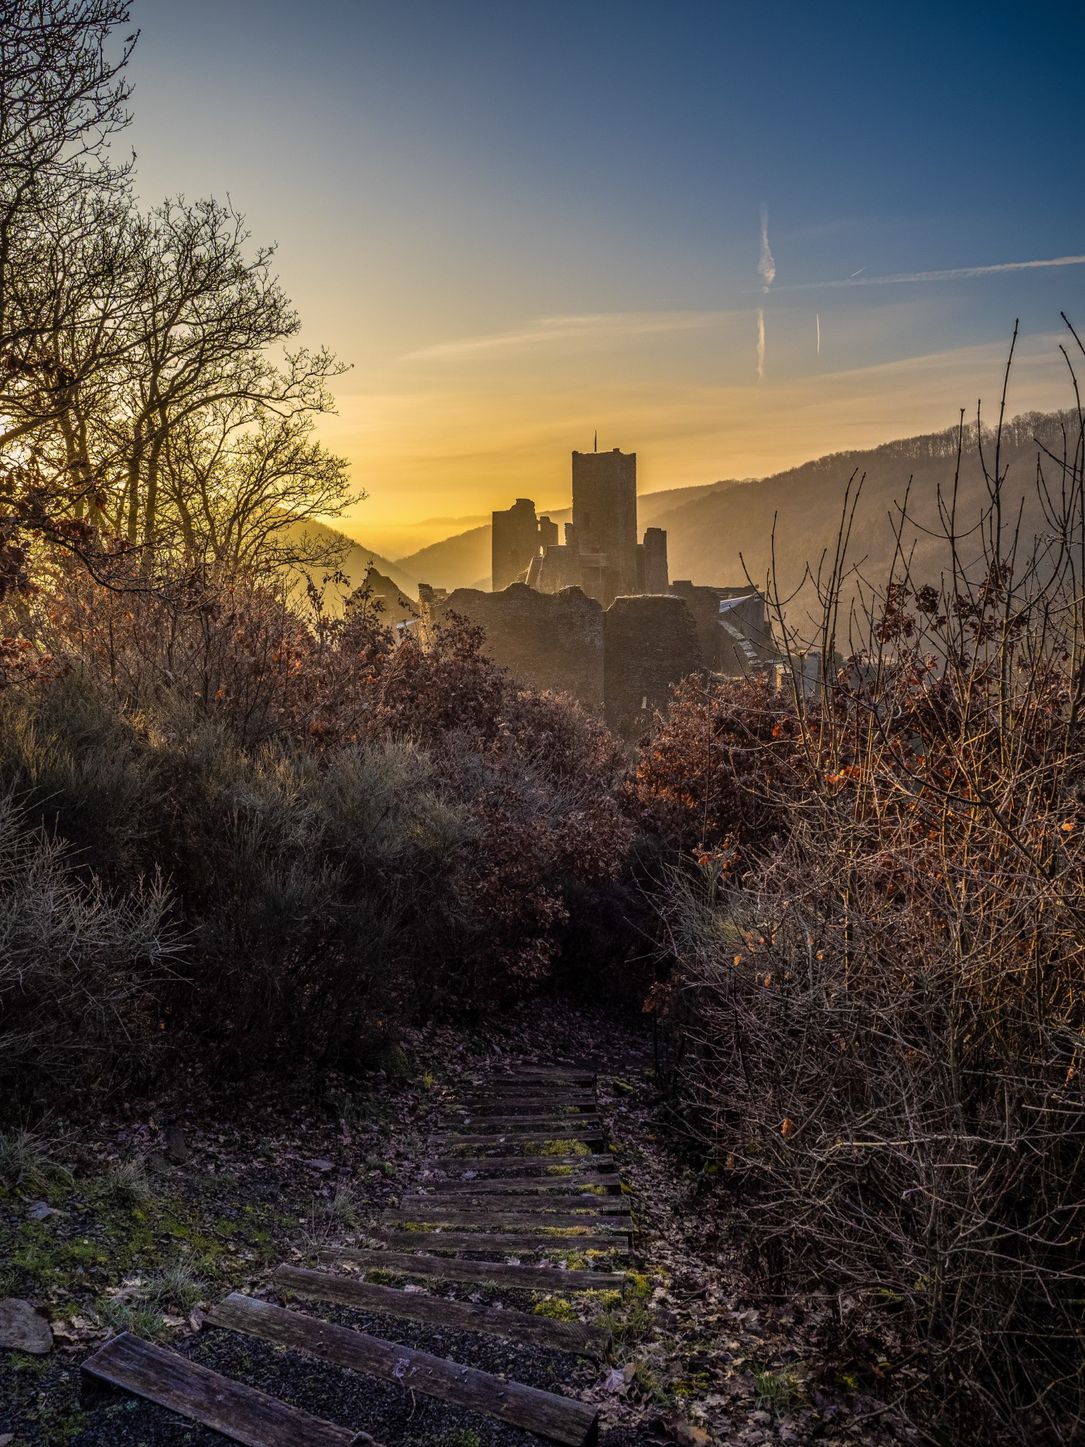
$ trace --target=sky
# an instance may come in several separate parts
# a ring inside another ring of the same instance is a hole
[[[350,461],[355,485],[366,491],[344,528],[391,557],[407,553],[525,495],[554,508],[569,500],[569,451],[599,445],[637,451],[640,491],[765,474],[815,456],[955,424],[960,408],[995,405],[1015,319],[1022,327],[1010,411],[1070,405],[1059,310],[1085,325],[1085,217],[1079,97],[1065,65],[1085,41],[1085,8],[1077,4],[741,4],[691,0],[135,0],[141,38],[131,65],[140,196],[228,196],[247,217],[255,242],[276,241],[278,273],[304,318],[303,342],[330,345],[352,368],[336,383],[337,415],[321,420],[321,438]]]

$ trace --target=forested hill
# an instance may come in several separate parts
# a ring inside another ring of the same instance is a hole
[[[759,481],[699,497],[659,517],[658,524],[668,530],[671,575],[706,583],[741,580],[744,564],[756,582],[764,581],[770,565],[774,525],[779,586],[786,592],[798,586],[808,562],[813,568],[835,541],[847,485],[862,482],[852,530],[851,557],[864,560],[863,573],[876,580],[886,577],[894,549],[893,525],[906,494],[914,526],[908,531],[916,572],[923,577],[940,569],[944,551],[923,529],[937,529],[939,489],[949,501],[957,463],[958,433],[955,429],[891,442],[876,449],[833,454]],[[999,466],[1007,472],[1006,501],[1016,516],[1017,503],[1024,498],[1023,531],[1027,540],[1046,526],[1035,491],[1037,440],[1060,456],[1068,413],[1022,415],[1004,428]],[[975,523],[988,498],[975,427],[966,432],[957,493],[958,517],[965,526]],[[994,466],[994,439],[984,435],[981,452],[989,467]]]
[[[743,482],[727,481],[645,495],[639,499],[639,527],[660,526],[668,531],[671,576],[708,584],[742,582],[744,561],[755,581],[763,582],[769,565],[774,521],[780,585],[787,590],[797,586],[808,561],[814,568],[835,537],[849,480],[863,478],[852,536],[853,557],[867,559],[864,570],[874,577],[884,576],[894,548],[890,522],[910,485],[910,511],[923,528],[937,525],[937,491],[951,489],[957,460],[958,429],[952,429],[893,441],[872,449],[834,453],[762,479]],[[1014,419],[1004,430],[1000,465],[1009,468],[1008,494],[1026,496],[1024,523],[1028,536],[1044,527],[1034,489],[1037,438],[1058,455],[1068,414],[1031,414]],[[445,587],[472,586],[489,577],[490,527],[472,529],[399,560],[398,567],[411,575]],[[960,517],[974,520],[987,495],[974,426],[966,430],[958,499]],[[921,572],[925,556],[933,558],[937,547],[920,533],[916,537],[916,561]],[[984,452],[993,464],[993,439],[984,439]],[[560,521],[568,514],[550,514]]]

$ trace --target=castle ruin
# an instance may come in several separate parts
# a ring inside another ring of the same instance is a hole
[[[669,579],[666,531],[652,527],[637,541],[636,453],[572,453],[572,518],[560,542],[558,526],[549,516],[537,516],[533,500],[518,498],[510,508],[492,513],[492,590],[420,588],[423,637],[446,612],[455,612],[483,628],[489,655],[533,687],[566,692],[629,739],[641,732],[656,710],[666,706],[673,685],[691,674],[743,677],[772,667],[776,659],[764,598],[750,587],[709,587]]]
[[[639,543],[637,537],[636,453],[625,454],[616,448],[609,452],[572,453],[572,521],[564,526],[564,541],[559,542],[558,525],[547,516],[536,517],[534,502],[520,498],[511,507],[492,514],[492,591],[499,592],[515,582],[523,582],[540,593],[557,593],[573,585],[606,608],[618,597],[668,592],[667,535],[659,528],[649,528]]]

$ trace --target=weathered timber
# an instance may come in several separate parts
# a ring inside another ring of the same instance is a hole
[[[107,1342],[84,1363],[82,1370],[95,1380],[139,1395],[250,1447],[349,1447],[353,1444],[373,1444],[372,1437],[316,1418],[263,1392],[230,1379],[163,1348],[126,1333]]]
[[[532,1313],[436,1297],[420,1291],[407,1292],[397,1288],[365,1282],[352,1277],[285,1265],[278,1267],[272,1282],[277,1291],[355,1309],[455,1330],[477,1333],[595,1358],[605,1355],[609,1340],[606,1332],[578,1322],[561,1322]]]
[[[499,1132],[469,1130],[439,1138],[435,1142],[440,1148],[452,1150],[472,1147],[487,1148],[506,1148],[520,1144],[546,1144],[552,1141],[572,1141],[592,1146],[601,1144],[605,1137],[603,1129],[579,1125],[573,1130],[566,1123],[562,1126],[544,1125],[538,1128],[523,1126],[504,1129]]]
[[[511,1095],[484,1095],[465,1097],[452,1105],[457,1111],[471,1111],[491,1114],[504,1112],[518,1114],[558,1113],[562,1114],[575,1111],[599,1111],[598,1099],[593,1095],[555,1097],[552,1091],[535,1096]]]
[[[417,1202],[386,1210],[382,1219],[389,1222],[451,1225],[513,1231],[563,1227],[569,1230],[611,1230],[628,1233],[631,1229],[631,1219],[627,1210],[607,1214],[590,1211],[576,1213],[551,1206],[509,1209],[502,1200],[481,1205],[471,1201],[464,1202],[457,1198],[443,1198]]]
[[[583,1190],[596,1185],[616,1191],[620,1186],[618,1174],[574,1173],[568,1175],[554,1176],[495,1178],[479,1178],[468,1180],[429,1181],[425,1183],[427,1189],[437,1193],[455,1194],[477,1192],[481,1189],[488,1194],[530,1194],[567,1192],[571,1189]]]
[[[523,1155],[489,1156],[476,1158],[446,1157],[435,1162],[436,1168],[457,1176],[465,1172],[486,1173],[512,1171],[522,1174],[544,1174],[557,1167],[570,1167],[595,1170],[616,1170],[617,1162],[612,1155],[605,1153],[595,1153],[582,1156]]]
[[[554,1268],[409,1254],[375,1249],[370,1250],[342,1247],[320,1252],[322,1259],[346,1261],[372,1269],[389,1270],[409,1276],[426,1276],[444,1280],[488,1284],[540,1291],[588,1291],[620,1288],[623,1284],[622,1274]]]
[[[581,1235],[571,1235],[554,1232],[527,1233],[453,1230],[417,1231],[377,1229],[365,1232],[368,1239],[377,1240],[388,1246],[410,1250],[439,1251],[497,1251],[510,1254],[549,1255],[559,1256],[568,1252],[601,1251],[622,1255],[627,1253],[627,1238],[621,1235],[592,1233]]]
[[[597,1415],[594,1409],[580,1402],[498,1377],[439,1357],[234,1292],[208,1314],[209,1323],[259,1337],[345,1368],[397,1383],[404,1388],[504,1421],[570,1447],[583,1447],[597,1438]]]
[[[436,1209],[460,1209],[469,1204],[482,1206],[498,1215],[507,1215],[555,1211],[592,1210],[602,1214],[629,1214],[628,1201],[619,1195],[609,1194],[560,1195],[540,1193],[528,1196],[489,1193],[487,1188],[490,1183],[480,1182],[474,1192],[444,1196],[408,1195],[402,1198],[399,1208],[413,1210],[421,1206],[430,1206]]]
[[[525,1133],[539,1134],[542,1130],[558,1136],[563,1129],[579,1132],[602,1130],[603,1122],[596,1116],[547,1116],[539,1117],[510,1115],[506,1116],[469,1116],[455,1123],[452,1133],[459,1134],[464,1130],[483,1131],[490,1135]]]
[[[597,1077],[596,1072],[590,1068],[565,1065],[549,1065],[530,1062],[507,1063],[501,1071],[494,1074],[488,1084],[514,1080],[521,1081],[529,1079],[547,1082],[568,1082],[586,1084],[594,1087]]]

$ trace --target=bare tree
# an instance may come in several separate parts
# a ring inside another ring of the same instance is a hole
[[[125,70],[136,36],[117,39],[116,32],[129,21],[130,3],[119,0],[0,0],[0,593],[26,583],[27,528],[75,542],[73,496],[87,486],[85,449],[80,448],[80,427],[70,419],[81,373],[86,371],[92,350],[86,328],[94,313],[86,311],[98,277],[111,268],[96,240],[91,212],[124,194],[125,170],[110,163],[109,142],[127,123]],[[65,285],[57,285],[58,259],[66,253]],[[58,459],[55,447],[58,432],[68,431]],[[58,345],[64,337],[71,355],[63,356]],[[79,266],[70,265],[72,253],[82,253]]]

